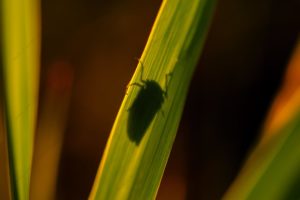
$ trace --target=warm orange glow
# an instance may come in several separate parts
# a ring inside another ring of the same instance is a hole
[[[275,132],[280,128],[299,110],[300,104],[300,41],[295,50],[288,66],[286,74],[283,85],[278,95],[275,100],[271,109],[265,125],[264,133],[266,137]]]

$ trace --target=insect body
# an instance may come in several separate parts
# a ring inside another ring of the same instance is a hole
[[[159,84],[154,80],[143,80],[142,76],[143,72],[143,65],[142,67],[141,78],[140,83],[134,83],[130,85],[135,85],[141,88],[134,101],[129,109],[129,114],[127,128],[128,135],[131,141],[135,142],[138,145],[155,116],[162,106],[167,95],[167,92],[163,90]]]

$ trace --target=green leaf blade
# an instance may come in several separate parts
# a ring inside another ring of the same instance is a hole
[[[40,41],[39,34],[39,0],[28,0],[24,1],[18,0],[3,0],[1,3],[1,13],[2,37],[3,55],[1,55],[3,59],[3,77],[6,123],[6,127],[8,142],[8,150],[9,156],[11,185],[14,199],[29,199],[29,187],[31,163],[33,144],[33,140],[36,116],[39,74],[39,45]]]
[[[166,83],[168,83],[166,90],[168,94],[161,107],[150,122],[143,122],[149,123],[149,127],[144,132],[140,141],[136,142],[131,140],[128,135],[128,121],[130,113],[130,108],[135,101],[138,95],[141,95],[141,88],[133,85],[128,88],[127,94],[124,99],[115,122],[106,148],[99,169],[90,197],[91,200],[98,199],[154,199],[156,195],[175,137],[181,116],[190,81],[203,45],[215,3],[215,1],[198,0],[184,1],[174,0],[164,1],[159,13],[136,71],[130,83],[136,83],[140,82],[141,72],[143,75],[143,80],[151,80],[156,82],[164,91]],[[171,73],[170,80],[166,80],[166,75]],[[145,105],[151,103],[150,100],[145,100]]]
[[[299,146],[300,134],[300,112],[298,112],[290,121],[271,138],[266,142],[259,143],[252,153],[245,165],[240,174],[224,196],[224,200],[237,199],[271,199],[291,199],[287,196],[296,195],[289,193],[295,184],[300,178],[299,170],[300,164],[300,151]]]

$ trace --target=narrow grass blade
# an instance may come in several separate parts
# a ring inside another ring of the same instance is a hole
[[[272,107],[271,111],[265,126],[261,140],[248,159],[239,175],[227,192],[224,197],[225,200],[239,199],[242,200],[246,199],[253,200],[259,199],[270,200],[293,199],[300,199],[300,193],[299,189],[300,185],[300,102],[300,82],[299,78],[300,74],[300,42],[298,42],[298,46],[292,59],[289,66],[284,84]]]
[[[3,71],[3,75],[2,79],[4,87],[4,100],[6,120],[6,127],[8,142],[8,148],[10,168],[10,175],[13,194],[13,199],[28,199],[31,162],[37,105],[37,101],[39,65],[39,45],[40,41],[39,30],[39,0],[0,0],[1,25],[2,61],[1,66]]]
[[[156,195],[173,143],[179,123],[190,81],[202,48],[216,1],[200,0],[165,0],[162,5],[136,71],[130,83],[112,130],[89,200],[100,199],[106,200],[115,199],[154,199]]]

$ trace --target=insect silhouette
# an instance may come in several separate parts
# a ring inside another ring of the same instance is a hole
[[[129,137],[131,141],[135,142],[137,145],[140,142],[149,126],[154,118],[156,114],[161,108],[164,101],[167,96],[167,78],[172,74],[170,73],[166,75],[166,88],[164,91],[161,87],[155,80],[143,79],[143,63],[139,60],[141,67],[140,82],[130,84],[129,86],[138,86],[141,88],[134,101],[128,110],[129,114],[127,128],[127,132]]]

